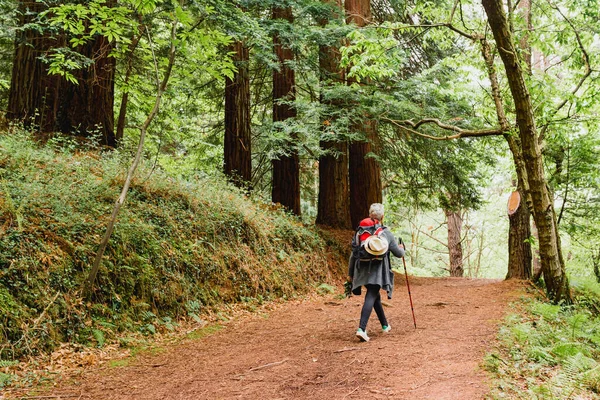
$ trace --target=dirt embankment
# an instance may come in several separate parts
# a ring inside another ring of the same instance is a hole
[[[159,355],[138,357],[128,366],[90,370],[73,382],[55,388],[45,396],[70,396],[63,398],[99,399],[170,399],[353,399],[482,399],[488,391],[485,372],[479,368],[484,354],[493,345],[498,323],[505,314],[507,304],[522,292],[520,283],[452,278],[411,278],[410,282],[418,330],[414,329],[407,292],[402,275],[397,277],[394,299],[387,301],[386,312],[392,328],[391,334],[383,334],[374,313],[367,328],[372,341],[360,343],[354,335],[358,322],[362,297],[339,300],[331,296],[310,300],[285,303],[264,314],[241,318],[225,325],[224,329],[201,339],[186,342]]]

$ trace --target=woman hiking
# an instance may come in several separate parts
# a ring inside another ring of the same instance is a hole
[[[370,206],[369,217],[361,221],[352,241],[353,250],[349,260],[349,279],[353,294],[360,295],[362,285],[367,289],[361,313],[359,327],[355,335],[362,341],[370,341],[366,329],[367,323],[374,308],[384,333],[390,332],[391,327],[385,316],[384,310],[381,302],[380,289],[386,290],[388,299],[392,298],[394,279],[390,261],[390,252],[400,258],[404,256],[404,250],[403,245],[398,245],[394,236],[382,222],[384,215],[384,206],[379,203],[375,203]]]

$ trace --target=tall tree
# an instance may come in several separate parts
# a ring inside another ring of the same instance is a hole
[[[509,214],[509,228],[508,247],[509,253],[507,273],[506,278],[529,279],[532,274],[532,253],[530,240],[531,232],[531,215],[528,205],[527,197],[528,191],[527,172],[525,167],[520,143],[520,139],[510,134],[504,135],[512,155],[517,179],[516,193],[511,200],[519,202]],[[510,127],[505,111],[491,47],[483,34],[480,39],[481,51],[486,67],[491,86],[492,98],[494,102],[498,122],[502,129],[508,131]]]
[[[521,205],[509,217],[509,240],[508,247],[509,251],[508,268],[506,278],[530,279],[532,276],[532,264],[533,258],[530,238],[532,233],[531,230],[531,213],[527,204],[531,202],[526,201],[527,192],[526,173],[522,165],[523,162],[519,140],[509,135],[505,135],[514,158],[517,176],[517,186],[516,190],[523,201]],[[529,38],[529,33],[532,28],[532,21],[531,0],[523,0],[518,2],[517,7],[523,15],[526,33],[522,35],[519,45],[521,51],[521,55],[526,67],[526,72],[529,77],[532,73],[532,50]]]
[[[447,228],[449,258],[450,276],[457,277],[462,277],[464,272],[463,261],[462,234],[462,227],[463,221],[462,216],[459,210],[449,209],[445,209],[444,212],[446,216]]]
[[[110,54],[114,47],[107,37],[99,34],[94,35],[89,41],[79,44],[74,50],[77,57],[85,60],[83,67],[72,72],[73,79],[69,80],[59,75],[49,73],[50,65],[43,60],[50,54],[69,47],[70,35],[62,31],[57,32],[39,20],[39,15],[48,9],[46,3],[24,0],[19,2],[19,24],[21,28],[17,33],[7,117],[12,120],[19,121],[41,133],[58,132],[88,136],[95,134],[99,129],[101,144],[115,147],[113,102],[114,98],[114,82],[115,60]],[[116,4],[116,0],[111,0],[105,5],[110,8]]]
[[[359,221],[367,215],[371,203],[382,202],[382,194],[381,171],[377,159],[373,157],[373,145],[377,140],[377,122],[365,115],[363,120],[352,125],[351,130],[362,133],[364,140],[351,143],[349,150],[349,166],[350,208],[352,226],[358,226]],[[345,9],[348,23],[352,23],[359,27],[365,27],[371,20],[370,0],[345,0]],[[348,83],[353,84],[352,80],[348,78]]]
[[[519,198],[519,204],[515,211],[509,214],[509,224],[508,247],[509,255],[506,279],[516,278],[517,279],[530,279],[532,275],[532,253],[530,241],[531,231],[531,220],[530,213],[525,200],[525,193],[522,182],[517,184],[517,190],[511,195]]]
[[[280,204],[296,215],[301,215],[300,200],[300,181],[299,158],[297,151],[294,147],[294,136],[285,139],[282,151],[278,158],[272,160],[272,201]],[[273,119],[275,123],[284,121],[297,115],[295,107],[289,103],[295,101],[295,73],[290,63],[294,59],[294,55],[290,47],[282,38],[279,32],[275,32],[273,37],[274,51],[279,67],[273,70]],[[293,23],[292,7],[276,7],[272,11],[272,20],[281,19],[289,23]]]
[[[326,112],[322,119],[323,139],[319,142],[324,154],[319,158],[319,184],[318,207],[316,223],[338,228],[348,229],[352,228],[350,217],[348,165],[348,144],[344,137],[340,139],[335,131],[329,128],[335,116]],[[319,59],[321,90],[320,100],[326,110],[330,107],[336,107],[340,105],[340,101],[335,98],[331,99],[322,92],[344,81],[344,73],[339,64],[340,55],[338,45],[322,44],[319,47]],[[341,0],[322,0],[325,4],[332,7],[326,11],[328,15],[319,19],[320,26],[324,28],[331,19],[338,18],[341,11]]]
[[[251,179],[252,168],[251,149],[250,106],[250,82],[248,70],[249,56],[249,50],[242,41],[237,41],[229,46],[237,69],[232,79],[227,77],[225,81],[225,125],[224,148],[224,171],[233,183],[240,187],[247,186]]]
[[[518,57],[518,53],[501,0],[482,0],[489,24],[495,39],[506,73],[508,82],[514,103],[524,163],[527,175],[534,219],[539,232],[540,255],[545,284],[550,298],[555,302],[571,300],[568,281],[561,251],[561,246],[552,197],[549,191],[545,175],[541,149],[539,143],[533,108],[521,65]]]

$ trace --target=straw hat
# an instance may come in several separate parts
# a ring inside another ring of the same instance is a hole
[[[365,250],[369,253],[373,255],[377,256],[385,254],[388,250],[389,244],[386,238],[377,236],[370,236],[365,240],[364,245]]]

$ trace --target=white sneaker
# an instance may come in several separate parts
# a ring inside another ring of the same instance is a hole
[[[382,326],[382,332],[385,333],[389,333],[391,330],[391,326],[389,325],[384,325],[386,326]]]
[[[366,331],[363,331],[363,330],[359,328],[356,333],[356,335],[361,341],[368,342],[370,339],[367,335]]]

